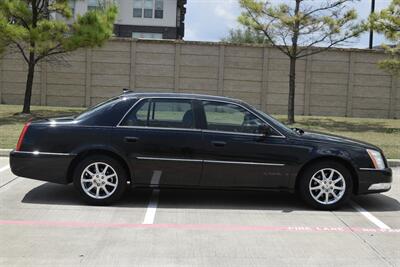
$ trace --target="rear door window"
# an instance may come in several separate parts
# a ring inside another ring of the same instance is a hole
[[[176,99],[152,99],[150,100],[143,100],[129,113],[121,124],[123,126],[143,126],[163,128],[194,128],[195,126],[193,107],[192,100]]]

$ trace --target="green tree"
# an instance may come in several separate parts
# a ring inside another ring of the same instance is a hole
[[[392,1],[388,8],[382,10],[378,13],[372,14],[369,19],[372,29],[384,34],[387,39],[393,43],[392,45],[383,45],[384,50],[390,57],[379,62],[380,67],[395,75],[400,75],[400,0],[392,0]]]
[[[289,0],[281,4],[272,4],[267,0],[239,0],[241,6],[244,10],[239,18],[239,23],[256,31],[262,31],[268,40],[283,53],[288,56],[290,61],[289,74],[288,122],[290,124],[295,122],[294,114],[295,98],[296,72],[296,63],[297,59],[302,58],[325,51],[331,47],[347,41],[351,38],[358,36],[366,27],[356,22],[357,14],[354,9],[348,8],[347,4],[358,1],[359,0],[313,0],[309,1],[303,0]]]
[[[54,59],[61,54],[73,51],[82,47],[92,47],[101,45],[112,36],[113,30],[113,26],[118,11],[116,6],[110,2],[103,8],[90,11],[68,24],[67,21],[72,18],[72,11],[67,0],[0,0],[0,51],[16,51],[20,53],[27,64],[28,68],[24,103],[22,113],[30,113],[30,108],[32,88],[36,65],[42,60],[47,59]],[[57,16],[64,19],[53,19]]]
[[[238,29],[231,29],[227,37],[221,39],[221,41],[229,43],[242,44],[263,44],[270,43],[262,31],[255,31],[249,28],[239,29],[241,28]]]

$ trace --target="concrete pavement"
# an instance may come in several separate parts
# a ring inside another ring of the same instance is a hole
[[[400,266],[400,168],[396,168],[393,188],[389,193],[356,197],[352,200],[367,213],[361,212],[351,205],[334,212],[322,212],[309,209],[294,196],[286,193],[195,190],[161,190],[155,201],[151,190],[132,189],[121,202],[112,207],[94,207],[83,204],[72,186],[58,185],[15,177],[7,167],[8,158],[0,158],[0,266],[163,266],[340,266]],[[154,215],[150,224],[143,224],[151,201]],[[373,218],[390,228],[384,230]]]

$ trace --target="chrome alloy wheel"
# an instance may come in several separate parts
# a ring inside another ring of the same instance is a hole
[[[346,185],[345,180],[342,174],[338,171],[334,169],[330,168],[323,168],[325,169],[318,170],[312,177],[309,184],[309,189],[310,193],[314,200],[321,204],[326,205],[333,204],[337,202],[342,198],[344,194],[346,189]]]
[[[96,162],[87,166],[84,170],[81,175],[81,185],[83,190],[86,194],[92,198],[99,199],[104,199],[110,197],[114,193],[117,188],[118,184],[118,177],[116,171],[109,165],[103,162]]]

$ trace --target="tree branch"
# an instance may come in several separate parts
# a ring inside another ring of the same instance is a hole
[[[304,17],[307,17],[317,12],[328,10],[342,5],[343,4],[347,2],[351,2],[353,0],[341,0],[339,1],[338,1],[329,5],[329,4],[326,5],[316,9],[314,9],[310,11],[309,12],[304,14]]]
[[[289,56],[290,56],[290,52],[287,46],[286,46],[284,50],[282,47],[277,45],[270,35],[267,30],[274,21],[275,19],[274,17],[265,27],[258,21],[247,7],[244,9],[246,9],[248,13],[256,24],[261,28],[261,30],[274,47],[278,48],[281,52]]]
[[[17,47],[20,51],[23,57],[27,64],[28,63],[29,65],[29,60],[25,53],[24,49],[23,48],[18,42],[11,39],[10,40],[13,44],[17,46]]]

